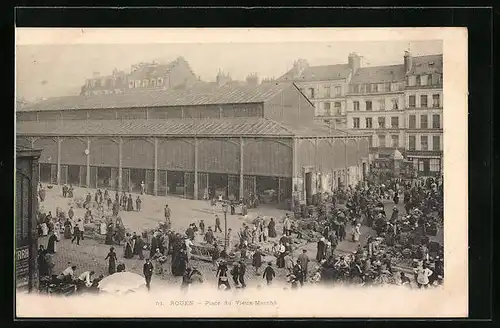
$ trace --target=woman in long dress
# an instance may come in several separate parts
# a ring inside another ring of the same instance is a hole
[[[46,249],[47,253],[52,254],[56,253],[56,244],[59,240],[58,236],[56,232],[53,232],[50,236],[48,240],[47,248]]]
[[[46,251],[43,246],[44,245],[40,245],[38,252],[37,260],[39,271],[39,276],[41,277],[48,276],[48,265],[45,260]]]
[[[116,271],[116,263],[117,259],[116,254],[114,251],[114,247],[111,247],[109,252],[105,259],[109,261],[108,264],[108,272],[110,275],[115,273]]]
[[[109,224],[107,227],[107,231],[105,240],[105,244],[108,245],[113,245],[114,241],[113,242],[114,228],[113,223],[109,223]]]
[[[129,259],[133,257],[133,253],[132,246],[131,238],[129,233],[127,233],[125,239],[124,254],[124,258]]]
[[[281,242],[278,248],[277,266],[279,268],[284,268],[285,266],[285,247]]]
[[[269,223],[268,226],[268,234],[269,238],[273,238],[277,237],[276,226],[276,222],[275,224],[274,218],[271,218]]]
[[[43,222],[41,225],[42,232],[42,236],[47,236],[49,232],[49,229],[47,223]]]
[[[178,256],[175,256],[175,260],[172,263],[172,274],[175,276],[182,276],[184,273],[186,269],[187,265],[187,255],[185,249],[181,250]]]
[[[129,194],[129,196],[127,200],[127,211],[134,211],[133,202],[133,200],[131,194]]]
[[[353,227],[352,232],[352,241],[355,242],[359,242],[360,234],[361,236],[360,227],[361,225],[358,223]]]

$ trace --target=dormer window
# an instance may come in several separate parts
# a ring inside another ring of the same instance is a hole
[[[151,85],[152,87],[156,87],[156,79],[151,79]]]
[[[144,87],[148,87],[149,83],[149,80],[148,79],[144,79],[143,81],[143,85]]]
[[[157,84],[158,86],[162,86],[163,84],[163,78],[159,77],[157,80]]]
[[[141,80],[135,80],[135,88],[140,88],[141,86]]]

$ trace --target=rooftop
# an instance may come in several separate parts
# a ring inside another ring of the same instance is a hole
[[[293,127],[265,118],[232,118],[230,119],[182,119],[160,120],[100,120],[82,121],[78,120],[61,122],[57,121],[39,122],[17,122],[16,129],[16,135],[43,136],[145,136],[212,136],[216,137],[227,136],[269,136],[282,137],[305,136],[341,136],[345,137],[346,133],[329,129],[325,126],[318,124],[305,127]]]
[[[141,67],[134,71],[129,74],[128,78],[132,80],[139,80],[146,79],[152,76],[156,77],[160,76],[164,76],[168,74],[171,70],[177,66],[182,62],[186,63],[188,65],[186,60],[182,57],[180,57],[175,60],[166,64],[158,64],[146,63]]]
[[[410,74],[420,75],[425,74],[439,73],[443,73],[443,54],[438,54],[436,55],[430,55],[414,57],[412,59],[413,63],[412,64],[412,68],[409,73]]]
[[[283,81],[320,81],[345,79],[349,76],[350,70],[348,64],[338,64],[334,65],[311,66],[305,69],[299,76],[295,77],[295,70],[293,69],[281,76],[278,80]]]
[[[404,65],[389,65],[387,66],[381,66],[365,67],[357,69],[351,80],[351,84],[378,83],[397,82],[405,80],[405,72]]]
[[[247,86],[238,86],[230,85],[219,87],[215,87],[201,83],[187,89],[147,90],[130,94],[86,95],[71,96],[51,98],[38,103],[29,105],[22,108],[16,108],[17,111],[45,111],[56,110],[89,109],[130,108],[185,106],[223,104],[260,103],[265,102],[292,85],[292,83],[266,83],[255,87]]]

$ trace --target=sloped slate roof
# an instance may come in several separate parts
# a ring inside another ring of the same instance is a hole
[[[290,129],[272,120],[263,118],[238,118],[234,119],[184,119],[162,120],[90,120],[92,121],[79,120],[59,122],[60,121],[38,122],[18,122],[16,128],[16,134],[21,135],[66,136],[76,135],[79,136],[122,135],[137,136],[178,136],[182,135],[199,136],[221,136],[228,135],[291,136],[295,133]]]
[[[43,136],[108,136],[112,135],[133,136],[252,136],[267,136],[286,137],[301,136],[305,137],[356,136],[356,134],[339,131],[318,123],[307,126],[291,126],[266,118],[232,118],[230,119],[183,119],[161,120],[92,120],[88,121],[78,120],[61,122],[57,121],[38,122],[32,121],[18,122],[16,128],[16,135]]]
[[[414,57],[412,59],[412,68],[409,73],[410,74],[420,75],[425,74],[439,73],[443,73],[443,57],[442,53],[437,55],[430,55]]]
[[[291,83],[270,83],[268,84],[262,84],[256,87],[246,87],[224,86],[219,88],[207,87],[201,85],[197,85],[187,89],[151,90],[129,94],[94,95],[88,96],[81,95],[53,98],[28,106],[18,109],[18,111],[41,111],[54,110],[87,109],[130,108],[135,108],[171,106],[188,106],[217,104],[258,103],[265,102],[281,92],[286,88],[291,86]]]
[[[351,84],[376,83],[383,83],[403,81],[405,80],[405,72],[404,65],[391,65],[387,66],[381,66],[365,67],[357,69],[351,80]]]
[[[300,76],[295,77],[295,73],[294,69],[289,71],[279,78],[280,81],[294,81],[298,82],[303,81],[316,81],[335,80],[344,79],[349,76],[350,70],[348,64],[336,64],[338,65],[333,65],[311,66],[305,69]]]

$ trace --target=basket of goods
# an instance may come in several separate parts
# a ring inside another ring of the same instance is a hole
[[[436,236],[438,231],[437,224],[434,222],[432,222],[426,230],[426,234],[429,236]]]
[[[166,263],[168,258],[166,257],[168,256],[163,255],[159,257],[158,260],[159,263],[162,264]]]
[[[412,258],[412,250],[410,248],[407,248],[403,249],[401,253],[404,258],[408,259]]]

